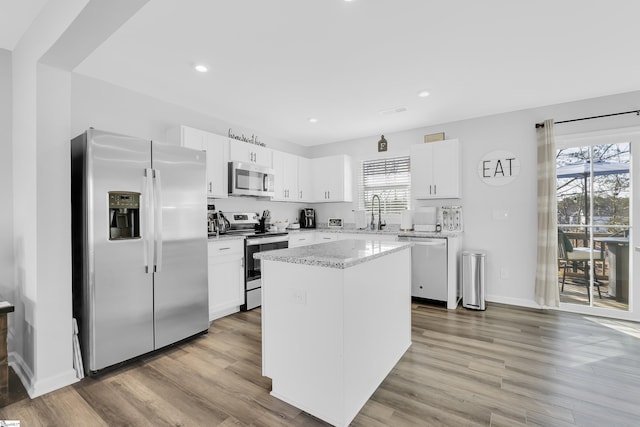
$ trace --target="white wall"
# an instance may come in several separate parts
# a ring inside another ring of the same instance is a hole
[[[407,154],[410,145],[422,143],[424,135],[444,131],[447,137],[460,139],[462,154],[462,199],[441,201],[430,205],[462,205],[464,216],[464,248],[485,250],[487,254],[487,300],[535,307],[534,292],[537,222],[536,185],[537,179],[535,123],[551,117],[557,121],[632,110],[640,108],[640,91],[624,94],[490,116],[389,134],[381,130],[388,142],[387,156]],[[521,160],[521,172],[517,179],[509,185],[498,187],[490,186],[481,181],[477,173],[477,166],[482,157],[493,150],[509,150]],[[343,153],[353,156],[354,183],[356,181],[360,160],[377,157],[377,145],[380,135],[313,147],[311,151],[312,158]],[[611,118],[556,125],[556,135],[640,125],[640,118],[634,114]],[[352,222],[352,210],[357,208],[357,199],[352,203],[323,204],[316,207],[319,220],[324,221],[331,216],[343,217]],[[495,220],[493,214],[495,210],[508,211],[507,220]],[[509,278],[501,278],[501,270],[507,274]],[[427,205],[426,201],[417,205]]]
[[[13,314],[14,326],[12,348],[9,360],[32,398],[76,381],[71,358],[71,342],[70,277],[68,273],[70,258],[69,235],[64,228],[50,222],[51,212],[55,211],[54,218],[69,212],[69,197],[61,198],[60,188],[64,187],[70,172],[63,164],[50,163],[61,158],[59,134],[68,132],[68,84],[57,75],[39,74],[38,61],[69,25],[86,4],[87,0],[49,0],[12,53],[12,168],[13,199],[14,295],[16,310]],[[37,169],[45,163],[42,173]]]
[[[71,225],[69,221],[70,207],[70,153],[68,140],[70,117],[70,72],[39,64],[37,70],[38,95],[37,102],[37,144],[36,148],[37,182],[37,269],[38,283],[36,321],[37,329],[36,349],[46,349],[46,351],[37,351],[39,387],[43,392],[56,389],[61,385],[75,381],[75,373],[73,369],[72,334],[68,333],[72,320],[71,263]]]
[[[308,148],[262,134],[258,131],[243,127],[156,99],[95,79],[72,73],[71,86],[71,135],[76,136],[90,127],[170,143],[179,143],[167,140],[167,131],[182,125],[186,125],[221,135],[226,135],[231,127],[234,134],[257,135],[269,148],[301,155],[307,155]],[[292,222],[297,217],[299,209],[305,205],[294,203],[283,203],[260,200],[253,198],[234,197],[226,199],[212,199],[217,209],[228,212],[245,211],[262,213],[265,209],[271,210],[273,220],[288,220]]]
[[[14,302],[13,251],[13,213],[12,208],[13,204],[12,177],[12,88],[11,52],[0,48],[0,199],[2,203],[0,211],[0,296],[9,301]],[[13,317],[9,316],[10,322],[13,323]]]
[[[180,125],[190,126],[220,135],[227,135],[230,127],[234,134],[257,135],[261,141],[269,148],[306,156],[308,149],[260,132],[260,131],[212,117],[120,87],[95,79],[77,74],[72,74],[72,121],[71,134],[76,137],[90,127],[169,143],[166,135],[167,131]]]

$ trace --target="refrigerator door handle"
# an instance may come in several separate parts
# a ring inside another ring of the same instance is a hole
[[[162,192],[161,175],[159,170],[154,169],[154,224],[155,231],[154,236],[154,252],[155,256],[154,269],[155,272],[160,272],[162,268],[162,230],[163,226],[162,203]]]
[[[153,170],[149,168],[145,168],[144,175],[144,184],[143,186],[145,193],[143,198],[144,202],[144,210],[145,214],[143,214],[145,235],[144,236],[144,255],[145,273],[149,274],[153,272],[152,268],[150,266],[154,258],[154,248],[152,240],[153,234],[153,203],[152,199],[153,191],[153,186],[152,182]]]

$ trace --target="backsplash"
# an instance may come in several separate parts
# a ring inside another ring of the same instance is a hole
[[[208,204],[214,204],[216,208],[224,213],[229,212],[255,212],[261,215],[264,210],[270,210],[272,221],[284,221],[288,220],[289,223],[294,223],[298,218],[300,210],[305,207],[314,207],[313,204],[294,203],[282,202],[275,202],[268,200],[263,200],[251,197],[230,197],[226,199],[218,199],[208,198]]]

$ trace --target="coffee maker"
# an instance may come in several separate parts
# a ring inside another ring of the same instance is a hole
[[[311,208],[305,208],[300,211],[299,223],[301,228],[316,228],[315,210]]]
[[[208,234],[210,235],[216,233],[216,219],[217,217],[215,205],[211,204],[207,205],[208,228]]]

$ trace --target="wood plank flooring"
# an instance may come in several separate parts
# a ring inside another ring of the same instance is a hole
[[[412,346],[353,421],[353,426],[633,426],[640,425],[640,324],[588,317],[573,314],[488,304],[485,313],[460,308],[452,312],[440,307],[412,304]],[[261,343],[260,314],[260,309],[235,314],[214,322],[207,335],[95,378],[87,378],[76,384],[32,400],[25,399],[0,409],[0,419],[22,420],[21,426],[321,426],[325,423],[269,395],[271,380],[261,376]]]

